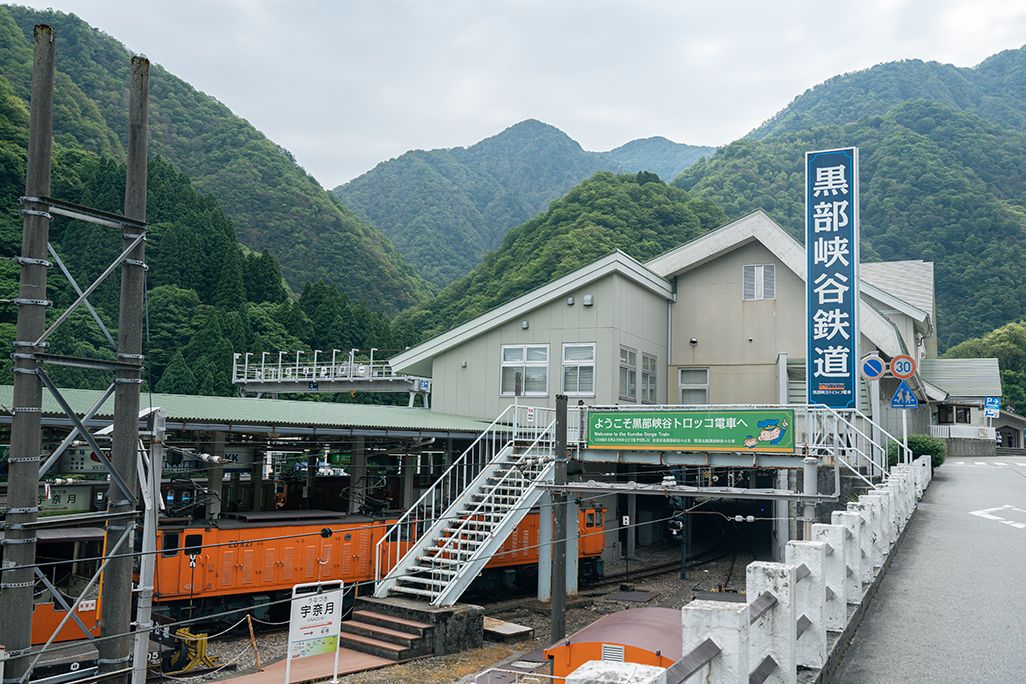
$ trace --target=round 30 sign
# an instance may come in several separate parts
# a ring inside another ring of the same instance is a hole
[[[896,378],[904,380],[911,378],[916,373],[916,362],[911,356],[902,354],[894,356],[890,363],[891,374]]]

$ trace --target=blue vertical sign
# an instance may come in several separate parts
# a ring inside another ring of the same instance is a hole
[[[807,314],[807,400],[810,405],[824,405],[836,409],[857,409],[859,405],[858,378],[859,348],[859,296],[858,273],[859,250],[858,151],[855,147],[806,153],[806,242],[807,261],[806,284]]]

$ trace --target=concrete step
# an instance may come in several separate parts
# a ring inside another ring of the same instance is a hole
[[[411,648],[393,643],[351,633],[343,632],[340,636],[340,645],[359,651],[398,662],[411,658]]]
[[[415,633],[423,636],[432,628],[431,624],[414,620],[398,617],[365,609],[353,610],[353,618],[363,623],[376,625],[405,632]]]
[[[422,634],[402,631],[356,620],[349,620],[341,623],[341,632],[353,634],[395,644],[407,648],[411,647],[422,638]]]

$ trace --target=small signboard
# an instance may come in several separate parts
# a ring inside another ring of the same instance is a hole
[[[891,373],[894,377],[903,380],[911,379],[915,374],[917,369],[915,360],[909,355],[900,354],[893,357],[890,364]]]
[[[1000,397],[985,397],[984,404],[984,416],[988,418],[996,418],[1000,417],[1000,411],[1001,401]]]
[[[868,381],[878,380],[883,376],[886,370],[886,365],[883,360],[879,355],[874,353],[866,356],[862,359],[860,367],[861,375]]]
[[[339,581],[329,581],[293,585],[285,677],[285,684],[289,684],[292,661],[304,657],[335,652],[333,681],[337,681],[339,640],[341,620],[343,609],[343,583]]]
[[[795,452],[794,431],[795,419],[793,409],[661,410],[590,411],[588,417],[588,447],[594,449],[684,451],[791,453]]]
[[[911,409],[918,408],[919,404],[918,399],[905,380],[902,380],[891,399],[891,409]]]

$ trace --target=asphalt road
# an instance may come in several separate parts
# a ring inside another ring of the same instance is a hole
[[[834,681],[846,684],[1020,684],[1026,681],[1026,458],[952,459],[937,471],[857,633]]]

